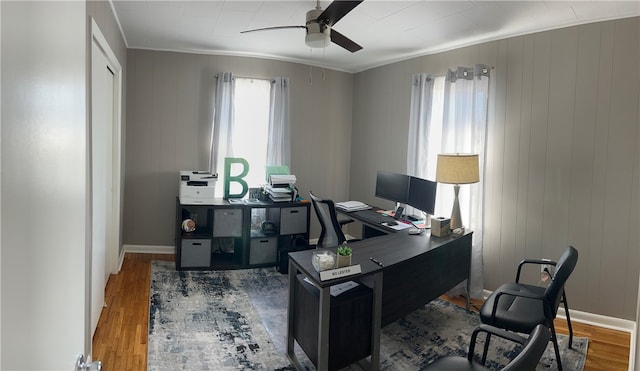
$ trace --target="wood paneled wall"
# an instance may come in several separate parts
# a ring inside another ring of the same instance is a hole
[[[243,77],[268,78],[285,75],[290,78],[292,158],[291,172],[297,176],[297,186],[302,195],[308,196],[309,190],[338,199],[348,198],[353,87],[353,74],[292,63],[264,59],[138,50],[130,49],[128,53],[128,99],[126,141],[126,164],[124,218],[124,244],[174,246],[175,197],[178,193],[178,170],[207,170],[216,73],[231,72]],[[319,226],[313,214],[311,233],[318,236]],[[216,186],[224,186],[221,179]]]
[[[350,198],[377,204],[385,204],[374,196],[373,181],[377,168],[401,172],[406,171],[406,150],[409,116],[411,74],[422,72],[443,74],[447,68],[484,63],[492,66],[486,170],[486,217],[484,247],[484,288],[491,290],[504,282],[514,280],[516,264],[525,257],[557,259],[568,244],[576,247],[580,254],[578,265],[568,284],[568,299],[571,308],[635,321],[640,260],[640,179],[640,113],[639,51],[640,19],[636,17],[544,32],[501,40],[401,62],[356,74],[355,79]],[[536,280],[540,272],[527,272],[527,277]]]
[[[574,245],[580,252],[578,267],[567,285],[571,308],[635,321],[638,289],[640,237],[639,64],[639,18],[635,17],[531,34],[458,49],[383,66],[353,75],[296,64],[261,59],[135,50],[128,50],[128,64],[124,244],[173,245],[173,203],[177,190],[177,170],[206,168],[210,129],[213,76],[222,70],[253,77],[290,76],[292,83],[292,171],[298,176],[301,193],[311,190],[336,199],[356,199],[386,207],[391,205],[373,196],[376,169],[405,172],[411,74],[422,72],[442,74],[450,67],[484,63],[492,66],[486,180],[486,219],[484,249],[484,287],[490,290],[514,278],[516,262],[526,257],[558,258],[567,245]],[[312,237],[319,230],[313,216]],[[538,272],[527,272],[529,278],[536,279]]]

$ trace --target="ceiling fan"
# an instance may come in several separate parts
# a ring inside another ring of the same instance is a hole
[[[363,1],[345,1],[339,0],[333,1],[324,11],[320,6],[320,1],[318,0],[315,8],[306,13],[306,25],[302,25],[269,27],[243,31],[240,33],[246,33],[260,31],[281,29],[302,28],[306,29],[305,43],[310,47],[315,48],[323,48],[328,46],[330,42],[334,43],[353,53],[361,49],[360,45],[333,29],[331,27]]]

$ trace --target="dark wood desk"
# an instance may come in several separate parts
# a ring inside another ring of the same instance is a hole
[[[302,368],[293,353],[295,316],[291,303],[295,300],[295,281],[299,273],[307,277],[309,282],[320,289],[320,314],[318,320],[318,370],[326,370],[328,366],[329,303],[330,297],[329,292],[330,286],[350,280],[361,282],[373,288],[373,311],[371,369],[379,369],[379,335],[380,328],[421,307],[467,279],[467,293],[471,259],[472,231],[458,238],[446,237],[431,237],[429,230],[420,235],[409,235],[406,229],[390,234],[349,243],[353,250],[353,264],[361,264],[362,274],[326,281],[320,281],[319,275],[312,266],[311,261],[314,250],[290,253],[289,283],[290,284],[287,352],[295,367]],[[382,263],[382,268],[370,261],[371,257]]]

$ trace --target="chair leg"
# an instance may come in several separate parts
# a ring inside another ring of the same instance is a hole
[[[565,311],[567,322],[569,333],[569,343],[568,348],[570,349],[572,348],[573,332],[570,317],[568,305],[566,297],[566,293],[563,288],[563,300]]]
[[[551,320],[550,325],[550,329],[552,334],[551,338],[553,343],[556,357],[558,365],[558,371],[562,371],[561,356],[560,357],[559,346],[557,341],[557,337],[555,329],[553,322],[553,320]]]
[[[491,334],[489,333],[486,334],[485,343],[483,349],[483,353],[481,361],[481,365],[483,366],[485,365],[488,351]]]

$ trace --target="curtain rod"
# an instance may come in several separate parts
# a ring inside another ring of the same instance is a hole
[[[273,78],[261,78],[255,77],[237,76],[237,75],[233,77],[239,78],[246,79],[260,80],[269,81],[273,80]],[[217,74],[216,74],[212,77],[217,78],[220,76]]]

